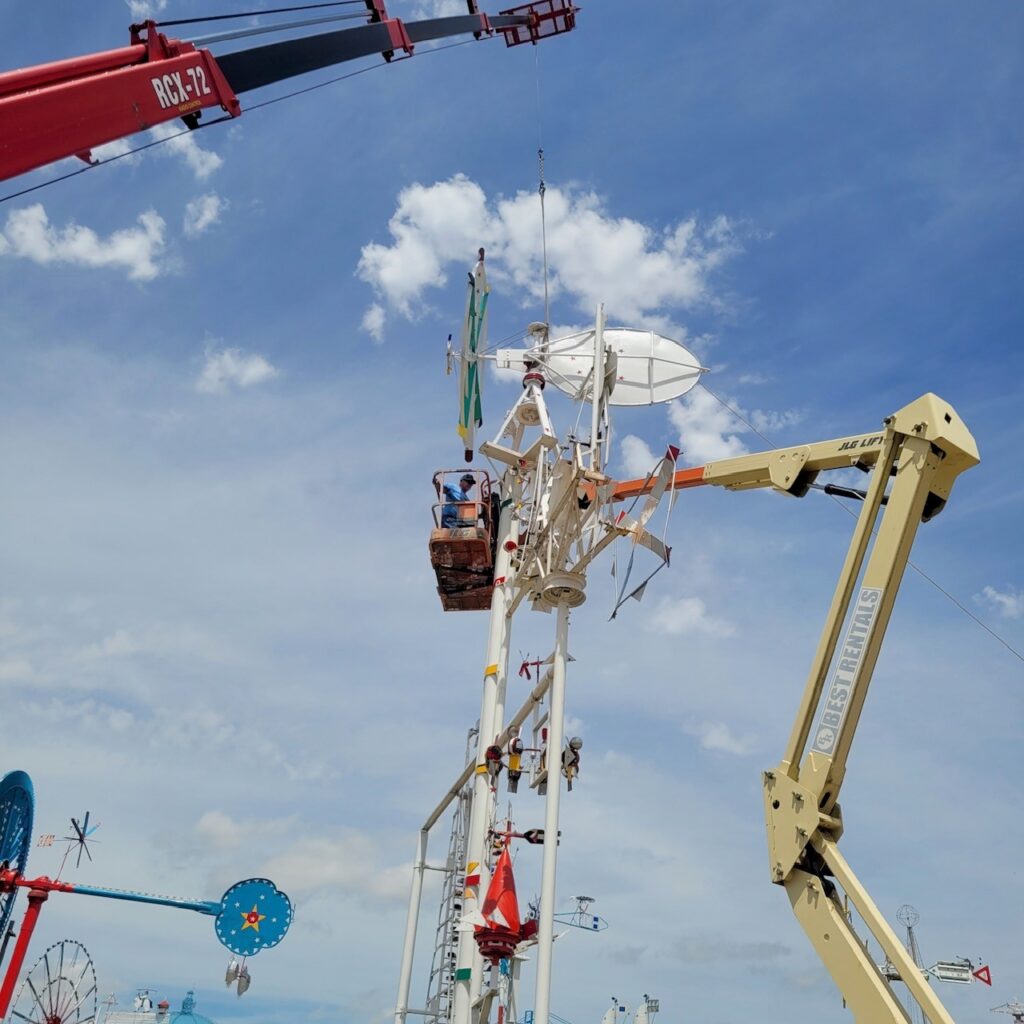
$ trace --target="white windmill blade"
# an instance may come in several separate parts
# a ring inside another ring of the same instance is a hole
[[[689,391],[707,371],[692,353],[677,342],[650,331],[631,328],[605,328],[603,334],[608,355],[605,377],[608,404],[614,406],[644,406],[669,401]],[[554,386],[570,396],[591,400],[593,391],[594,345],[595,330],[581,332],[528,349],[499,349],[494,353],[497,368],[526,372],[529,362],[543,366]]]
[[[463,931],[468,931],[475,927],[486,927],[488,923],[483,914],[478,910],[474,909],[461,917],[456,930]]]
[[[641,546],[649,550],[663,561],[668,562],[671,548],[661,540],[647,531],[641,523],[628,517],[624,518],[615,524],[623,532],[632,536],[634,544]]]
[[[679,447],[669,446],[655,473],[655,483],[638,518],[641,526],[645,526],[652,516],[673,479],[676,461],[680,453]]]

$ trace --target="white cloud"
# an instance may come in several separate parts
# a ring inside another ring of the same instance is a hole
[[[196,237],[213,225],[219,222],[221,214],[227,206],[227,202],[215,193],[208,193],[189,201],[186,205],[183,227],[184,233],[187,237]]]
[[[735,735],[727,725],[721,722],[702,722],[687,727],[686,731],[700,740],[701,746],[705,749],[717,751],[743,756],[753,753],[756,749],[756,739],[751,735],[739,736]]]
[[[204,846],[218,852],[230,852],[257,842],[266,842],[269,838],[285,834],[293,828],[295,818],[273,819],[237,820],[218,810],[212,810],[204,813],[193,826],[193,832]]]
[[[663,597],[647,617],[645,627],[648,631],[673,635],[684,635],[701,634],[714,637],[726,637],[734,635],[735,627],[727,621],[710,615],[703,600],[696,597]]]
[[[140,21],[153,17],[157,14],[165,10],[167,5],[167,0],[125,0],[133,19]]]
[[[463,175],[458,175],[448,181],[426,187],[416,183],[400,192],[397,210],[389,222],[389,230],[394,240],[391,246],[371,243],[363,247],[357,272],[361,278],[371,284],[400,314],[411,318],[414,314],[413,303],[418,302],[427,286],[441,287],[448,282],[443,269],[444,264],[473,255],[483,236],[488,241],[493,229],[485,195],[482,189]]]
[[[749,450],[741,436],[751,432],[750,427],[724,405],[705,388],[698,386],[668,406],[669,419],[679,433],[680,445],[685,453],[687,463],[696,464],[710,462],[746,454]],[[768,411],[757,409],[750,411],[744,410],[734,399],[726,398],[729,406],[734,409],[757,431],[768,434],[788,428],[802,421],[804,414],[799,410]],[[765,442],[758,439],[758,447],[764,448],[775,442]]]
[[[687,462],[703,463],[745,454],[748,450],[739,435],[748,429],[704,388],[696,387],[682,398],[669,404],[668,411],[670,420],[679,433],[681,445],[686,454]]]
[[[661,230],[608,212],[598,194],[571,189],[549,188],[546,195],[551,296],[565,295],[580,311],[590,315],[603,300],[611,317],[667,324],[666,309],[693,307],[713,300],[709,279],[712,272],[740,249],[731,222],[720,216],[704,228],[693,218]],[[446,286],[448,266],[467,267],[480,244],[486,247],[491,280],[535,301],[543,296],[539,205],[535,193],[523,191],[510,198],[489,199],[479,185],[460,173],[429,186],[416,183],[402,190],[388,227],[393,241],[388,245],[372,242],[363,247],[358,272],[390,307],[409,319],[421,312],[425,291]]]
[[[1024,593],[1011,586],[1002,591],[990,586],[985,586],[980,595],[975,595],[975,601],[998,612],[1002,617],[1016,619],[1024,617]]]
[[[145,211],[137,218],[138,226],[119,230],[102,239],[93,229],[71,222],[61,230],[52,226],[41,203],[10,212],[3,235],[5,242],[0,251],[44,265],[59,263],[91,267],[118,267],[127,269],[129,278],[136,280],[152,280],[162,271],[158,261],[164,250],[165,222],[154,210]]]
[[[26,682],[32,679],[35,674],[32,664],[25,658],[16,656],[0,658],[0,682]]]
[[[178,120],[154,126],[149,133],[155,139],[168,140],[164,146],[157,147],[157,151],[180,156],[199,180],[205,180],[223,164],[223,158],[213,151],[204,149],[197,143],[194,132],[189,131],[182,134],[182,128]]]
[[[101,162],[124,156],[128,163],[138,163],[141,154],[134,154],[130,156],[126,156],[134,147],[132,142],[128,138],[123,138],[95,147],[91,150],[93,159]]]
[[[761,385],[769,382],[773,379],[757,371],[752,373],[744,374],[739,377],[739,383],[747,385]]]
[[[112,657],[124,657],[147,651],[147,645],[124,629],[119,629],[98,642],[90,644],[81,650],[76,656],[76,660],[84,662],[90,662]]]
[[[246,389],[278,376],[279,372],[267,359],[260,355],[252,353],[245,353],[241,349],[232,347],[220,350],[208,350],[203,368],[196,382],[196,389],[202,393],[215,394],[226,393],[230,388]]]
[[[202,148],[198,143],[194,132],[186,131],[178,120],[154,126],[149,132],[150,141],[167,141],[149,151],[159,156],[175,156],[182,159],[200,181],[204,181],[224,164],[223,158],[216,152]],[[119,158],[130,164],[137,164],[145,154],[141,152],[133,153],[139,142],[131,138],[122,138],[94,147],[91,152],[94,160],[104,162]]]
[[[272,877],[283,890],[297,897],[327,890],[363,897],[369,896],[389,901],[401,901],[408,895],[409,869],[404,865],[386,867],[382,865],[383,855],[374,842],[364,835],[351,832],[337,837],[305,836],[294,843],[291,849],[271,859],[262,869],[266,877]]]
[[[118,627],[101,639],[83,646],[71,655],[71,663],[81,666],[105,663],[112,659],[126,659],[138,656],[157,658],[172,658],[179,660],[185,657],[197,657],[216,663],[222,663],[230,659],[230,652],[226,651],[215,636],[210,635],[194,627],[185,625],[148,625],[136,631]]]
[[[738,962],[753,963],[773,962],[792,954],[792,949],[779,941],[750,941],[738,940],[731,937],[705,934],[680,935],[670,951],[688,964],[734,963]]]
[[[633,435],[625,435],[620,442],[620,455],[624,478],[643,478],[651,471],[657,461],[650,448],[644,440]]]
[[[51,727],[57,729],[67,728],[84,733],[92,731],[125,733],[138,727],[138,720],[128,709],[90,698],[75,701],[61,698],[26,707],[27,713],[36,715]]]
[[[381,305],[374,303],[365,312],[361,324],[363,330],[370,334],[374,341],[380,344],[383,340],[383,332],[386,316],[386,311]]]
[[[754,409],[750,414],[750,421],[757,430],[763,433],[767,433],[785,429],[798,424],[803,420],[804,416],[803,412],[798,410],[766,411]]]
[[[413,13],[413,18],[420,19],[457,16],[466,14],[467,8],[465,0],[424,0],[415,6]]]

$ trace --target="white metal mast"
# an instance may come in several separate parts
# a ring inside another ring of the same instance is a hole
[[[493,593],[484,668],[483,693],[479,723],[478,748],[466,848],[464,904],[464,916],[472,915],[482,901],[488,880],[486,860],[487,837],[492,823],[493,800],[490,778],[486,770],[486,751],[495,741],[502,727],[507,677],[511,617],[506,613],[511,586],[496,583]],[[458,942],[452,1021],[456,1024],[470,1024],[474,1005],[479,997],[483,971],[483,962],[475,943],[472,927],[462,926]],[[503,502],[497,529],[497,553],[495,559],[495,580],[506,580],[511,571],[512,502]]]
[[[692,387],[703,370],[684,348],[651,332],[623,329],[607,332],[601,305],[593,332],[573,337],[567,365],[564,342],[549,342],[546,325],[534,325],[532,348],[503,353],[523,372],[523,391],[506,416],[494,440],[479,445],[479,451],[502,468],[493,590],[484,667],[477,756],[466,768],[421,829],[414,868],[395,1022],[404,1024],[408,1013],[427,1013],[408,1007],[411,971],[429,830],[468,780],[473,782],[466,842],[463,918],[459,933],[450,1024],[482,1024],[496,993],[483,990],[484,964],[475,941],[474,926],[489,880],[488,858],[495,800],[492,777],[488,771],[488,748],[506,750],[509,739],[548,692],[545,797],[545,835],[537,941],[537,988],[534,1009],[534,1024],[549,1024],[560,798],[565,762],[564,713],[570,611],[585,601],[586,571],[591,561],[618,537],[628,537],[658,553],[663,546],[643,528],[665,488],[656,491],[638,520],[609,512],[614,483],[604,473],[610,442],[609,404],[649,405],[675,397]],[[523,706],[504,727],[511,619],[525,600],[535,609],[555,613],[555,642],[549,668]],[[543,393],[548,381],[577,400],[592,402],[591,438],[558,441]],[[623,401],[609,401],[616,385],[624,391]],[[571,376],[582,365],[588,368],[577,380]],[[615,335],[615,349],[607,341],[609,334]]]

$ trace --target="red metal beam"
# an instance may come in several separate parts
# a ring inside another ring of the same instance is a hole
[[[233,118],[241,114],[239,93],[342,62],[379,53],[390,61],[398,51],[411,56],[416,44],[469,32],[478,38],[502,31],[511,46],[573,29],[577,8],[563,0],[536,0],[492,19],[478,10],[475,0],[469,0],[469,14],[407,23],[388,15],[385,0],[364,0],[368,14],[368,25],[287,40],[224,54],[218,62],[211,53],[188,42],[166,38],[152,20],[131,26],[131,45],[0,74],[0,181],[73,155],[89,161],[95,147],[180,118],[193,129],[203,109],[219,107]]]
[[[146,57],[146,45],[140,44],[84,56],[60,60],[0,74],[0,96],[67,81],[141,62]]]
[[[0,989],[0,1020],[6,1019],[8,1011],[14,991],[42,905],[48,898],[47,890],[31,889],[28,895],[28,904],[7,971]]]
[[[165,38],[150,22],[148,40],[124,48],[0,74],[0,179],[8,178],[61,158],[76,155],[89,160],[93,147],[216,106],[236,117],[242,112],[239,101],[209,51],[196,49],[193,44]]]

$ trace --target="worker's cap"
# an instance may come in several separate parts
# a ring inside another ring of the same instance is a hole
[[[466,472],[460,479],[460,483],[475,483],[475,478],[473,474]]]

